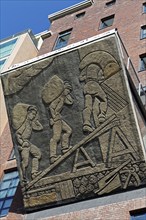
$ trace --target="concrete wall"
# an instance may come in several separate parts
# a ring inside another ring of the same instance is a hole
[[[6,71],[14,64],[15,64],[26,61],[27,60],[33,58],[37,56],[38,51],[31,38],[29,34],[27,33],[24,34],[19,36],[15,46],[10,56],[7,61],[2,70],[2,73]]]

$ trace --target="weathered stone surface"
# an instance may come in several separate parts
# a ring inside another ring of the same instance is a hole
[[[2,77],[6,101],[11,129],[17,160],[24,197],[24,203],[26,208],[30,210],[46,206],[50,206],[77,201],[84,199],[97,197],[123,190],[129,190],[135,187],[143,186],[146,182],[146,167],[137,126],[127,87],[126,76],[120,58],[114,37],[98,41],[50,58],[30,64],[26,67],[19,68]]]

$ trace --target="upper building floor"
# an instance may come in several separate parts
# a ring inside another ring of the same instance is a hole
[[[112,29],[117,29],[120,36],[126,48],[131,59],[138,76],[138,77],[143,85],[146,86],[145,73],[146,75],[146,65],[145,67],[146,59],[146,42],[145,44],[146,36],[146,4],[144,0],[121,0],[93,0],[87,0],[73,6],[52,14],[48,16],[51,23],[50,29],[51,33],[50,37],[45,39],[40,50],[38,54],[41,55],[60,48],[67,45],[80,41]]]

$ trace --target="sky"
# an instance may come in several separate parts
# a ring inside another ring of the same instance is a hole
[[[36,34],[44,31],[49,29],[50,24],[48,19],[48,15],[78,3],[84,1],[82,0],[0,0],[0,40],[10,37],[15,34],[30,29],[32,30],[33,34]]]

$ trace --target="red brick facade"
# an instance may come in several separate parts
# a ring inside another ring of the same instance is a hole
[[[43,220],[130,220],[130,211],[138,209],[145,208],[146,204],[146,199],[142,198],[143,199],[137,199],[119,203],[115,203],[110,205],[107,205],[89,209],[76,212],[68,213],[70,214],[64,214],[59,216],[49,217],[51,218],[46,218]]]
[[[142,6],[145,0],[121,0],[123,1],[117,0],[114,5],[108,7],[105,5],[108,0],[94,0],[94,3],[90,6],[86,8],[67,15],[53,21],[52,22],[50,29],[53,35],[45,40],[39,52],[39,55],[52,51],[56,41],[57,37],[60,32],[65,31],[72,28],[72,32],[68,44],[71,44],[104,32],[112,29],[117,28],[119,34],[123,42],[135,68],[141,81],[145,86],[146,82],[146,76],[145,78],[146,71],[139,72],[139,55],[146,53],[146,39],[140,39],[140,30],[142,26],[146,24],[146,15],[142,11]],[[104,29],[99,30],[100,20],[103,18],[110,16],[111,15],[115,15],[113,25]],[[85,16],[75,20],[75,15],[85,11]]]

